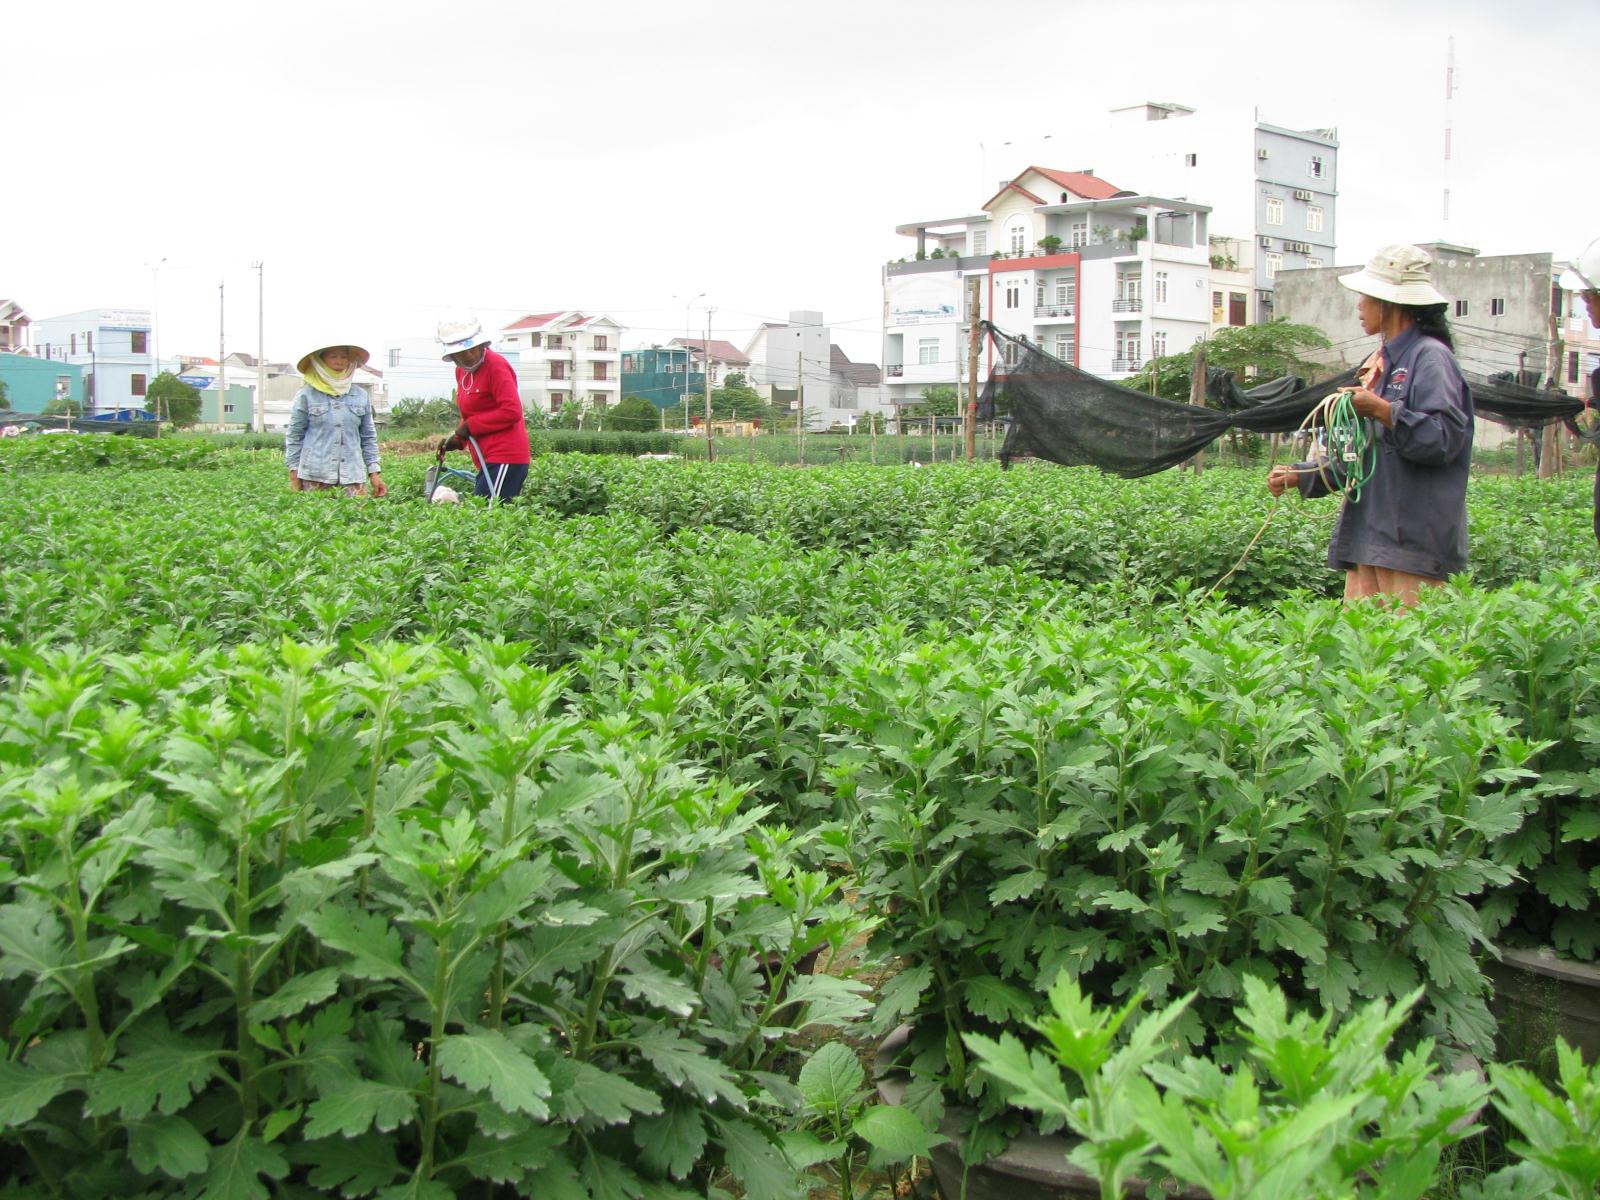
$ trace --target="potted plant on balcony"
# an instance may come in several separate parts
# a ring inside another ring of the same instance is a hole
[[[1043,250],[1045,254],[1052,255],[1058,252],[1062,244],[1062,240],[1059,236],[1051,234],[1039,239],[1038,244]]]
[[[1338,1020],[1367,999],[1396,999],[1427,985],[1403,1045],[1427,1034],[1480,1052],[1493,1042],[1486,983],[1472,951],[1483,937],[1467,898],[1504,884],[1510,873],[1487,855],[1488,838],[1521,822],[1531,749],[1479,689],[1473,662],[1437,641],[1395,635],[1392,614],[1359,608],[1328,621],[1311,602],[1268,617],[1196,609],[1182,637],[1138,637],[1119,627],[1051,625],[1026,645],[970,643],[910,653],[891,669],[869,672],[831,707],[839,747],[828,767],[844,827],[836,842],[858,877],[860,898],[876,921],[872,952],[904,967],[883,986],[874,1026],[882,1033],[910,1024],[900,1062],[910,1074],[903,1098],[931,1126],[956,1113],[967,1163],[981,1163],[1030,1127],[1005,1094],[972,1068],[965,1037],[1016,1032],[1037,1014],[1038,994],[1065,970],[1096,1003],[1115,1003],[1140,990],[1158,1004],[1192,991],[1196,998],[1171,1028],[1176,1041],[1230,1062],[1241,1054],[1232,1008],[1246,974],[1276,980],[1298,1005],[1316,1005]],[[1374,757],[1362,731],[1383,729],[1382,753]]]
[[[1123,234],[1123,238],[1132,244],[1136,244],[1148,236],[1148,228],[1145,220],[1139,219],[1132,228]]]

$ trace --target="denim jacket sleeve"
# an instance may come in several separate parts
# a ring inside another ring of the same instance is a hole
[[[308,403],[303,389],[295,397],[292,406],[289,424],[285,437],[285,453],[288,470],[296,470],[300,464],[301,453],[308,421]]]
[[[371,404],[369,400],[361,417],[360,436],[362,454],[368,475],[380,473],[380,459],[374,418]]]

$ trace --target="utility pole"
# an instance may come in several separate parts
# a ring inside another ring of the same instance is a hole
[[[799,349],[796,358],[796,383],[798,403],[798,425],[799,463],[802,467],[806,465],[805,450],[806,418],[804,388],[803,349]]]
[[[970,328],[967,370],[967,402],[964,419],[964,440],[965,456],[968,462],[975,460],[976,446],[978,358],[980,343],[980,277],[974,275],[969,281],[969,324]]]
[[[706,317],[706,332],[703,346],[704,382],[704,404],[708,462],[715,462],[714,441],[712,431],[712,397],[710,343],[711,339],[711,321],[715,307],[708,307]]]
[[[226,368],[225,361],[225,282],[219,282],[219,345],[218,368],[218,426],[219,432],[225,431]]]
[[[1560,451],[1558,429],[1556,422],[1547,423],[1542,431],[1543,443],[1537,470],[1537,478],[1548,478],[1560,473]],[[1563,346],[1553,302],[1548,317],[1549,345],[1546,384],[1547,389],[1558,389],[1559,383]]]
[[[1203,338],[1195,350],[1190,387],[1190,405],[1203,406],[1205,396],[1206,366],[1205,342]],[[1194,472],[1197,477],[1203,473],[1204,465],[1204,449],[1196,453],[1192,461]],[[1151,359],[1153,368],[1155,360]]]
[[[257,260],[252,264],[258,274],[258,344],[257,383],[255,401],[255,427],[257,432],[265,433],[265,394],[266,376],[264,354],[264,260]]]

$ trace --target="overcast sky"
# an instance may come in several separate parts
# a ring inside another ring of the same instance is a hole
[[[256,259],[265,260],[266,355],[279,360],[340,338],[380,351],[385,339],[430,334],[441,311],[469,307],[497,327],[526,312],[571,308],[607,312],[629,327],[628,346],[682,336],[688,298],[692,325],[741,344],[758,322],[820,309],[852,358],[879,361],[882,262],[911,252],[896,223],[972,211],[1050,135],[1050,167],[1078,167],[1071,129],[1113,107],[1155,98],[1194,106],[1255,105],[1275,124],[1340,130],[1339,262],[1358,262],[1384,242],[1438,237],[1446,37],[1457,38],[1452,237],[1489,253],[1575,252],[1600,232],[1600,148],[1593,139],[1600,5],[1589,0],[1235,3],[1230,0],[1083,4],[1071,0],[730,2],[455,0],[449,2],[28,0],[6,6],[4,83],[13,127],[4,164],[0,291],[38,318],[99,306],[151,307],[157,260],[161,354],[216,353],[218,282],[226,281],[228,350],[257,350]]]

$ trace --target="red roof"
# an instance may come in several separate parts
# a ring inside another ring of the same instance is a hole
[[[1085,199],[1097,200],[1113,198],[1121,190],[1114,185],[1093,175],[1080,172],[1063,171],[1034,166],[1027,169],[1041,175],[1070,192]]]
[[[536,329],[563,315],[562,311],[542,314],[531,314],[504,328],[503,332]]]
[[[749,366],[749,358],[730,343],[720,339],[712,339],[709,345],[711,358],[715,361],[735,366]],[[671,344],[686,347],[703,355],[706,350],[706,343],[704,339],[674,338]]]

